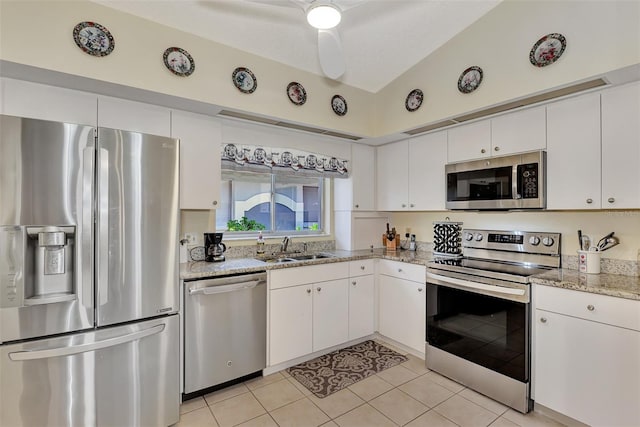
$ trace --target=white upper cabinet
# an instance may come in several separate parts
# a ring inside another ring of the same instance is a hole
[[[491,119],[491,156],[498,156],[537,150],[542,150],[546,148],[546,122],[545,107],[541,106],[503,115]]]
[[[600,123],[600,94],[592,93],[547,105],[547,209],[601,209]]]
[[[443,131],[424,135],[379,147],[377,153],[377,190],[378,209],[393,211],[412,210],[416,211],[431,210],[444,210],[445,197],[444,166],[447,161],[447,132]]]
[[[171,137],[180,139],[180,209],[214,209],[219,206],[221,171],[220,153],[221,149],[221,125],[218,120],[212,117],[188,112],[173,110],[171,117]]]
[[[491,125],[489,120],[485,120],[474,123],[460,126],[448,130],[448,162],[455,162],[473,159],[485,158],[491,156]]]
[[[378,210],[387,210],[391,211],[404,210],[408,209],[408,163],[409,161],[408,140],[401,141],[381,146],[377,148],[377,157],[376,161],[377,169],[377,206]]]
[[[102,127],[169,137],[171,136],[171,110],[167,108],[154,105],[125,100],[111,97],[100,96],[98,99],[98,126]]]
[[[630,209],[640,208],[640,83],[634,83],[602,92],[601,98],[602,108],[602,208],[611,209],[619,208]]]
[[[11,79],[3,78],[0,81],[0,114],[44,120],[63,122],[93,126],[97,126],[97,95],[68,89]]]
[[[448,137],[448,162],[455,162],[514,154],[518,153],[545,149],[546,145],[545,118],[545,106],[532,108],[503,115],[450,129]]]
[[[409,210],[445,210],[445,172],[444,167],[447,162],[447,131],[441,131],[412,138],[409,142],[409,169],[408,174]]]
[[[351,148],[350,177],[347,179],[335,179],[334,183],[335,197],[334,210],[341,211],[370,211],[375,210],[375,147],[359,144],[352,144]]]

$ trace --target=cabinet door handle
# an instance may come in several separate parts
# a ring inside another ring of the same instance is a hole
[[[402,204],[401,207],[404,208],[406,207],[406,204]]]
[[[594,311],[595,309],[596,308],[592,305],[590,303],[587,307],[588,310],[590,311]]]
[[[215,199],[212,203],[213,206],[216,206],[218,203],[217,199],[216,201]]]
[[[359,267],[362,269],[360,270],[365,270],[365,266],[363,265]]]
[[[545,317],[541,317],[540,320],[541,323],[547,323],[547,319]]]
[[[480,150],[482,154],[486,153],[486,151],[484,148]]]
[[[307,289],[306,291],[309,295],[311,293],[311,289]]]
[[[352,284],[354,286],[356,286],[357,282],[355,281],[353,281]]]
[[[400,267],[398,270],[398,273],[402,273],[403,271]]]
[[[359,208],[359,204],[356,204],[355,207],[358,208]]]
[[[494,146],[494,151],[498,152],[500,149],[499,145],[498,147],[497,145],[495,148]]]
[[[321,291],[321,287],[317,287],[317,291],[320,292]]]
[[[615,202],[615,198],[611,197],[609,199],[608,197],[608,201],[609,203],[613,203]]]
[[[589,204],[593,203],[593,199],[589,198],[587,200],[586,198],[586,203]]]
[[[418,292],[422,292],[423,290],[423,288],[418,288]]]
[[[410,204],[410,208],[411,206],[412,208],[416,206],[414,204]]]

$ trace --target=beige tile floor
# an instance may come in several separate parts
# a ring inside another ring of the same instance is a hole
[[[425,368],[423,360],[408,354],[409,360],[402,364],[386,370],[322,399],[317,398],[284,371],[245,382],[183,403],[181,407],[181,418],[176,427],[214,426],[275,427],[313,427],[317,426],[364,427],[388,426],[481,427],[544,427],[562,425],[535,412],[524,415]]]

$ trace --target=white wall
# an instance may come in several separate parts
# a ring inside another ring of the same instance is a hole
[[[603,258],[609,258],[640,261],[640,210],[619,211],[611,210],[607,211],[553,211],[537,212],[533,211],[523,212],[468,212],[446,211],[440,212],[392,213],[391,218],[392,224],[401,233],[409,232],[417,235],[417,240],[433,242],[433,221],[443,221],[448,216],[450,220],[464,222],[463,228],[557,232],[562,233],[561,253],[565,255],[577,255],[578,245],[577,230],[581,229],[583,233],[599,239],[613,230],[620,241],[619,245],[603,253]]]
[[[371,134],[372,94],[334,81],[180,31],[83,0],[30,1],[0,1],[0,59],[26,65],[174,96],[253,113],[355,134]],[[97,58],[84,53],[76,46],[71,33],[76,24],[87,20],[95,21],[109,29],[115,40],[115,49],[109,56]],[[182,47],[194,57],[195,71],[190,77],[174,76],[163,64],[162,53],[170,46]],[[258,89],[251,95],[239,92],[232,83],[231,74],[239,66],[249,67],[257,77]],[[292,81],[301,82],[307,91],[308,101],[302,106],[295,106],[286,95],[286,85]],[[341,118],[332,112],[330,101],[334,93],[340,93],[348,101],[349,113]]]
[[[614,70],[640,63],[640,1],[588,0],[557,0],[553,1],[535,0],[505,0],[472,25],[376,94],[376,135],[383,135],[410,129],[492,105],[561,86]],[[555,32],[563,34],[567,40],[567,48],[559,60],[553,64],[542,68],[535,67],[529,61],[528,55],[535,42],[544,35]],[[470,94],[461,94],[457,88],[457,82],[462,71],[473,65],[483,68],[484,77],[480,87]],[[413,88],[421,88],[426,95],[420,110],[410,113],[404,109],[404,99]]]

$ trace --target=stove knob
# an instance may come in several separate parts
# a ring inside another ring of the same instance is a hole
[[[483,240],[483,235],[478,233],[477,235],[476,233],[475,240],[479,242]]]
[[[537,236],[531,236],[529,240],[529,243],[534,246],[537,246],[540,242],[540,238]]]
[[[548,246],[552,246],[554,243],[554,239],[551,237],[544,237],[542,240],[543,245]]]
[[[473,235],[474,234],[466,232],[468,233],[465,233],[465,240],[469,241],[473,240]]]

